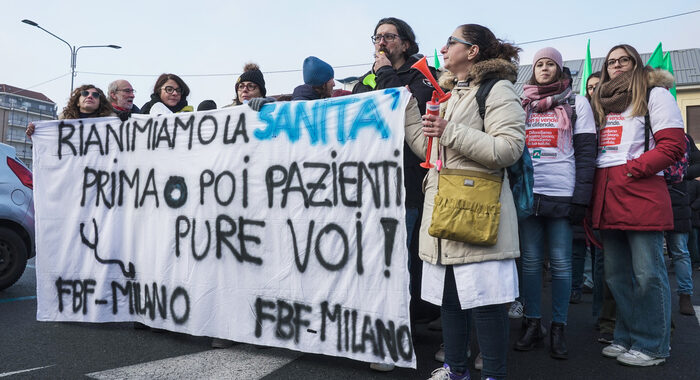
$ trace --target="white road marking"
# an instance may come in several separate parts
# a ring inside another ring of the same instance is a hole
[[[54,366],[55,365],[47,365],[49,366],[45,366],[28,369],[10,372],[2,373],[0,373],[0,377],[5,377],[22,373],[39,370],[42,369]]]
[[[227,349],[218,349],[118,368],[86,374],[89,377],[102,380],[123,379],[181,379],[186,378],[229,379],[259,379],[278,369],[302,355],[302,353],[277,348],[263,349],[256,348],[252,345],[243,344]]]

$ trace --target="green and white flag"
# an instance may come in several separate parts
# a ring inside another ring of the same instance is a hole
[[[587,51],[581,76],[580,89],[580,95],[585,96],[587,92],[587,78],[591,75],[592,71],[591,57],[590,50],[590,38],[587,44]]]
[[[668,71],[672,74],[674,74],[671,58],[669,52],[666,52],[663,57],[663,64],[662,68]],[[676,86],[675,81],[674,79],[674,84],[672,88],[669,89],[674,98],[677,98],[676,93]]]

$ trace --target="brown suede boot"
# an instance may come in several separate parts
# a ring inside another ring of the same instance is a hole
[[[688,315],[692,316],[695,315],[695,311],[691,301],[691,296],[688,294],[680,294],[679,297],[679,309],[680,313],[684,315]]]

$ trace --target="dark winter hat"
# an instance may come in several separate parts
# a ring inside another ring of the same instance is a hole
[[[215,110],[217,107],[215,101],[211,100],[204,100],[198,105],[197,110],[198,111]]]
[[[253,63],[249,63],[244,66],[244,71],[237,80],[235,86],[236,93],[240,83],[246,81],[252,82],[258,85],[260,89],[262,97],[265,97],[266,95],[265,81],[262,73],[260,70],[258,65]]]
[[[303,63],[303,75],[304,83],[313,86],[320,86],[324,84],[334,77],[334,70],[329,64],[314,56],[308,56]]]

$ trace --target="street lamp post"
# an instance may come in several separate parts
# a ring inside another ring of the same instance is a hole
[[[51,32],[45,29],[32,20],[24,19],[23,18],[22,22],[31,26],[37,27],[47,33],[63,42],[68,46],[71,51],[71,93],[73,93],[75,72],[77,56],[78,51],[82,48],[101,48],[101,47],[117,49],[121,49],[121,46],[115,45],[90,45],[78,46],[72,45],[63,39],[59,37]]]

